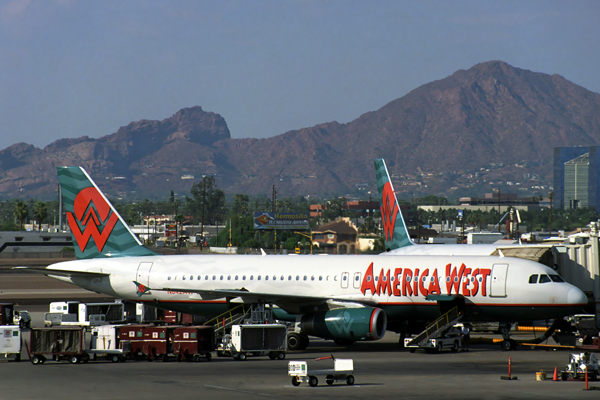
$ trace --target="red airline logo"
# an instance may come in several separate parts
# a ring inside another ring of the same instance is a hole
[[[405,296],[409,297],[445,294],[461,294],[466,297],[474,297],[479,294],[484,297],[488,295],[487,278],[491,273],[491,269],[485,268],[477,268],[473,270],[463,263],[460,267],[454,267],[450,264],[445,265],[445,271],[438,272],[438,268],[432,269],[427,268],[421,271],[417,268],[396,268],[392,270],[381,269],[378,275],[374,274],[372,262],[367,269],[363,278],[361,288],[363,295],[370,291],[372,295]],[[445,281],[440,280],[440,273],[445,273]],[[442,291],[445,286],[446,291]]]
[[[380,209],[383,222],[384,230],[385,237],[386,241],[390,241],[394,239],[393,238],[395,223],[397,215],[399,208],[396,203],[395,198],[394,192],[390,182],[385,182],[382,192],[382,200]]]
[[[84,251],[91,236],[100,252],[101,252],[107,241],[118,219],[116,213],[111,213],[111,209],[109,205],[95,187],[89,187],[80,191],[76,197],[74,203],[74,214],[68,211],[67,216],[68,222],[79,247],[82,252]],[[77,221],[84,227],[84,232],[80,231]],[[99,227],[103,227],[102,232],[99,231]]]

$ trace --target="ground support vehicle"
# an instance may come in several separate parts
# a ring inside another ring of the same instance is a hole
[[[353,385],[355,381],[353,374],[353,359],[337,359],[332,355],[328,357],[317,358],[315,361],[330,359],[334,360],[334,369],[310,370],[309,372],[307,361],[290,361],[288,364],[288,375],[292,377],[291,381],[294,386],[299,386],[303,381],[308,383],[312,387],[318,386],[318,380],[317,376],[325,376],[325,380],[328,385],[333,385],[334,382],[341,381],[345,381],[347,385]]]
[[[125,325],[120,327],[119,332],[119,338],[121,342],[121,347],[125,349],[129,345],[130,353],[133,358],[145,358],[149,360],[162,359],[165,363],[173,354],[173,334],[176,327],[172,326],[136,325]]]
[[[285,359],[285,354],[287,347],[287,326],[279,324],[244,324],[231,326],[231,333],[223,336],[217,347],[217,354],[220,356],[231,356],[235,359],[240,360],[244,360],[249,356],[258,356],[267,355],[272,359],[277,359],[281,360]]]
[[[561,371],[560,375],[562,380],[566,380],[570,378],[575,379],[584,379],[587,371],[588,379],[591,380],[596,380],[600,375],[600,362],[595,354],[587,352],[576,354],[571,354],[571,358],[564,371]]]
[[[13,319],[13,323],[14,325],[18,325],[23,329],[27,329],[31,328],[31,317],[28,311],[24,310],[19,311],[15,309]]]
[[[84,330],[80,327],[57,327],[55,328],[33,328],[31,331],[30,348],[28,351],[31,362],[35,365],[42,364],[46,361],[47,357],[52,357],[54,360],[67,359],[72,363],[86,362],[90,359],[89,354],[85,353],[84,340]]]
[[[449,349],[453,352],[458,351],[462,344],[462,335],[456,336],[450,336],[438,337],[431,339],[425,341],[418,345],[409,345],[412,339],[413,338],[405,338],[404,344],[406,348],[409,348],[411,353],[414,353],[418,349],[424,349],[427,351],[434,351],[441,352],[445,349]]]
[[[20,356],[22,344],[22,339],[20,327],[17,325],[7,325],[1,327],[0,334],[0,351],[7,359],[14,356],[14,361],[20,361]]]
[[[179,360],[195,361],[196,362],[200,361],[201,357],[205,357],[209,362],[212,358],[212,351],[215,347],[215,341],[214,328],[211,326],[186,326],[184,327],[176,327],[173,331],[173,353],[177,356]]]

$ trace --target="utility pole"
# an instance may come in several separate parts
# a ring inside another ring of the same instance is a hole
[[[204,218],[205,203],[206,187],[206,180],[204,180],[203,183],[203,196],[202,205],[201,224],[201,233],[200,244],[200,248],[201,252],[203,250],[204,234],[203,230]]]
[[[275,213],[277,212],[277,204],[276,206],[277,198],[277,193],[275,185],[273,185],[272,188],[272,212]],[[277,253],[277,229],[275,229],[274,232],[274,251],[276,255]]]

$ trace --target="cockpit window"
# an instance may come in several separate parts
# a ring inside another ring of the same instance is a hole
[[[552,274],[550,275],[549,275],[553,282],[565,282],[563,278],[560,276],[556,274]]]
[[[540,275],[539,283],[546,283],[551,282],[551,280],[549,276],[547,275]]]
[[[530,284],[534,284],[537,283],[538,277],[538,275],[536,274],[529,276],[529,282]]]

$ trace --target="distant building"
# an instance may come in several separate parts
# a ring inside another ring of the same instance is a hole
[[[340,254],[354,254],[359,246],[358,241],[358,230],[348,218],[343,218],[336,221],[318,226],[312,230],[312,237],[313,243],[318,243],[320,248],[324,248],[327,253]]]
[[[553,203],[554,207],[565,209],[584,208],[591,208],[597,210],[600,205],[597,200],[600,195],[600,153],[598,146],[589,146],[585,147],[558,147],[554,148],[554,163],[553,167],[554,179],[554,194]]]
[[[471,197],[463,197],[459,199],[460,205],[484,205],[498,208],[498,206],[534,205],[538,206],[539,202],[537,199],[527,198],[520,198],[514,193],[504,193],[495,192],[491,193],[486,193],[483,198]]]

